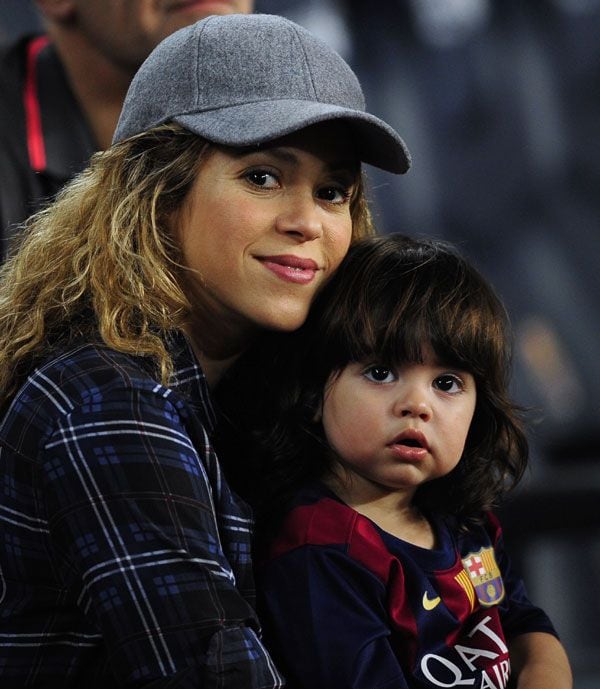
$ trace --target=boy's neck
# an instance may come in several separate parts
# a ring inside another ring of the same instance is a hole
[[[331,475],[323,479],[324,483],[342,500],[350,507],[371,520],[383,530],[402,540],[426,549],[433,549],[436,544],[435,532],[429,521],[413,503],[414,491],[389,490],[354,475],[343,479],[339,476]]]

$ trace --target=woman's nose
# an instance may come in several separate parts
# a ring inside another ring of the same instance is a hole
[[[293,198],[287,197],[285,207],[278,216],[276,222],[276,229],[281,233],[286,234],[295,238],[299,241],[308,241],[313,240],[321,236],[323,232],[323,227],[321,217],[321,210],[312,193],[296,193]]]

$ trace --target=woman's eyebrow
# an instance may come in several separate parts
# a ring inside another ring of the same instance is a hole
[[[246,148],[240,151],[240,157],[257,153],[261,153],[269,155],[282,162],[296,166],[300,164],[300,159],[291,149],[283,146],[278,147],[274,146],[273,147],[257,148]],[[345,159],[347,160],[322,161],[330,172],[340,172],[347,171],[355,173],[360,166],[355,159]]]
[[[263,153],[269,154],[283,162],[297,165],[299,164],[299,160],[298,156],[289,149],[281,147],[265,148]]]
[[[264,155],[271,156],[283,162],[297,165],[300,162],[298,158],[291,150],[280,147],[246,147],[238,149],[232,149],[227,153],[234,158],[239,159],[254,155]]]

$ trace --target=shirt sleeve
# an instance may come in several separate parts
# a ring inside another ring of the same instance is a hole
[[[533,604],[529,597],[523,580],[515,571],[510,558],[505,548],[501,527],[495,516],[491,514],[488,515],[489,527],[495,542],[494,548],[498,566],[500,570],[505,589],[505,597],[500,606],[500,612],[503,629],[507,640],[523,633],[538,632],[543,632],[558,636],[556,631],[548,615],[539,607]]]
[[[266,632],[266,642],[292,689],[406,689],[408,685],[390,643],[390,630],[387,620],[385,587],[378,578],[336,546],[303,545],[265,563],[259,579],[259,609]]]
[[[204,462],[211,447],[195,448],[175,406],[165,397],[146,390],[127,389],[114,391],[79,407],[63,417],[44,447],[42,471],[57,579],[63,580],[66,593],[95,630],[100,630],[118,687],[164,687],[265,689],[281,686],[281,681],[258,636],[259,632],[254,610],[239,592],[232,569],[223,551],[217,515]]]

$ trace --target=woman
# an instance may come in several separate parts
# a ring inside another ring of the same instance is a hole
[[[44,211],[32,220],[20,250],[3,268],[0,284],[0,444],[3,496],[0,505],[0,658],[3,687],[277,687],[282,681],[260,642],[251,569],[249,511],[224,481],[210,439],[213,417],[209,390],[256,334],[265,329],[292,330],[302,324],[314,294],[341,261],[352,239],[372,231],[360,181],[360,160],[400,173],[410,164],[403,142],[389,126],[365,112],[360,87],[353,73],[338,55],[297,25],[275,16],[237,16],[208,18],[169,37],[150,56],[132,83],[112,145]]]

